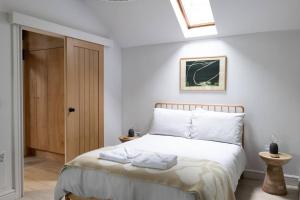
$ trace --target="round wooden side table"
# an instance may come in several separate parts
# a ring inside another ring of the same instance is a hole
[[[284,153],[279,153],[279,158],[272,158],[269,152],[260,152],[259,155],[262,159],[267,165],[267,169],[262,189],[266,192],[271,194],[278,195],[286,195],[287,191],[282,168],[283,165],[288,163],[292,158],[292,156],[288,154]]]
[[[126,142],[139,138],[139,136],[131,137],[125,136],[123,135],[119,137],[119,139],[122,143]]]

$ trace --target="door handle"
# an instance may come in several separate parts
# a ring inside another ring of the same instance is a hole
[[[71,107],[67,110],[69,110],[69,112],[75,112],[75,108]]]

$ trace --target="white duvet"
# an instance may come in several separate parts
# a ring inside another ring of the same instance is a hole
[[[194,200],[195,198],[192,194],[181,191],[178,189],[169,187],[162,185],[154,184],[140,180],[134,180],[119,176],[105,173],[101,171],[87,170],[76,168],[68,168],[60,175],[55,192],[55,200],[59,200],[65,193],[71,192],[77,196],[88,197],[95,197],[101,199],[126,200]],[[188,139],[180,137],[153,135],[146,135],[138,139],[118,145],[121,147],[124,146],[137,149],[167,154],[172,154],[184,157],[189,157],[195,159],[206,159],[216,161],[223,165],[228,172],[231,178],[232,188],[236,189],[240,177],[245,168],[246,163],[246,159],[244,151],[241,147],[237,145],[210,141]],[[88,154],[100,154],[96,151],[86,153]]]

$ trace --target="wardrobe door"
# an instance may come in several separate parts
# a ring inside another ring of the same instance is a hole
[[[68,161],[80,154],[103,146],[103,123],[103,94],[103,47],[104,46],[70,38],[66,38],[67,45],[66,86],[66,103],[67,107],[66,126],[66,161]]]
[[[25,66],[25,72],[28,76],[26,79],[28,83],[28,88],[26,92],[29,104],[25,104],[27,105],[28,117],[26,122],[28,127],[27,132],[28,139],[27,139],[29,147],[41,150],[47,150],[49,145],[48,132],[48,112],[47,105],[48,101],[47,96],[47,54],[44,50],[42,51],[29,51],[26,59]]]
[[[35,64],[36,56],[30,54],[29,53],[25,62],[24,73],[24,92],[25,96],[24,97],[25,101],[24,106],[25,104],[25,120],[26,146],[33,148],[39,148],[38,144],[37,125],[37,88],[36,90],[37,84],[36,78],[37,70],[37,65]]]
[[[36,123],[37,128],[36,129],[37,133],[38,145],[38,149],[43,150],[48,150],[49,146],[48,125],[48,100],[47,96],[48,90],[48,83],[47,62],[47,51],[41,50],[43,51],[38,51],[30,52],[30,55],[34,57],[35,58],[36,70],[36,95],[37,93],[36,100],[36,119],[37,125]]]
[[[64,140],[65,135],[64,102],[64,47],[51,49],[47,51],[48,78],[48,127],[49,151],[60,154],[65,154],[65,144],[64,146],[65,138]]]

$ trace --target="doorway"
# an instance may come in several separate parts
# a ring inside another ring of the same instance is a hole
[[[60,160],[64,161],[65,148],[64,101],[65,96],[64,91],[64,39],[40,34],[23,30],[23,51],[24,73],[24,106],[25,144],[25,156],[40,156],[42,157],[51,156]]]
[[[63,165],[77,156],[88,151],[103,147],[104,135],[104,112],[103,69],[104,65],[103,56],[103,46],[101,45],[62,36],[58,36],[30,29],[22,31],[23,61],[23,95],[24,153],[24,191],[25,197],[29,197],[33,199],[53,199],[53,192],[59,172]]]
[[[65,159],[65,124],[64,103],[65,99],[64,82],[64,58],[65,50],[63,37],[55,37],[24,30],[22,32],[23,54],[23,69],[24,113],[24,189],[25,197],[32,198],[38,197],[42,199],[53,199],[52,193],[55,186],[59,170],[63,167]],[[40,191],[44,191],[43,195]]]

